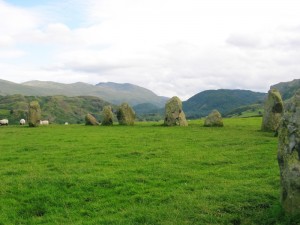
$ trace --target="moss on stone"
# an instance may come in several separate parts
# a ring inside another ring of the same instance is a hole
[[[103,115],[102,125],[107,126],[109,126],[113,125],[113,114],[111,106],[104,106],[102,113]]]
[[[296,214],[300,214],[300,92],[299,90],[287,105],[279,127],[279,133],[278,156],[278,162],[280,170],[281,184],[281,201],[283,207],[287,213]]]
[[[127,104],[129,103],[123,103],[118,109],[117,114],[117,118],[120,125],[134,125],[135,117],[135,113],[133,109]]]
[[[283,114],[284,106],[280,93],[277,89],[272,89],[268,91],[268,96],[265,102],[264,108],[264,112],[261,129],[264,131],[277,131],[278,129],[279,124]]]
[[[204,122],[204,126],[209,127],[223,127],[223,120],[221,115],[218,110],[213,110],[206,118]]]
[[[85,117],[85,124],[87,125],[91,125],[96,126],[94,125],[99,125],[99,123],[96,119],[95,117],[88,113]]]
[[[169,126],[177,126],[175,125],[182,126],[188,126],[188,122],[187,121],[184,113],[182,107],[182,103],[180,99],[176,96],[175,96],[170,99],[167,102],[165,106],[165,116],[164,125]]]
[[[37,101],[33,101],[29,103],[28,121],[29,127],[35,127],[39,126],[39,122],[41,119],[41,109],[39,103]]]

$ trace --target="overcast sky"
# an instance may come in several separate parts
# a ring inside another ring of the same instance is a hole
[[[270,85],[283,81],[289,81],[300,77],[300,0],[0,0],[0,78],[18,83],[31,80],[38,80],[71,83],[80,81],[95,84],[102,82],[132,83],[150,89],[157,94],[170,97],[176,95],[184,100],[203,90],[224,88],[239,89],[267,92]]]

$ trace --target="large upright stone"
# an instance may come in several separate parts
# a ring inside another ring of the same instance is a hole
[[[281,199],[282,205],[286,212],[294,214],[300,214],[300,90],[298,90],[295,95],[290,102],[286,104],[285,108],[286,108],[280,124],[279,131],[278,157],[278,161],[280,169],[281,183]]]
[[[95,117],[88,113],[85,117],[85,124],[88,125],[95,125],[93,126],[98,125],[99,125],[99,123],[96,119]]]
[[[264,131],[277,131],[281,118],[283,114],[283,102],[279,91],[275,89],[271,89],[270,91],[269,89],[267,100],[265,101],[263,118],[262,125],[261,129]]]
[[[41,118],[41,109],[39,103],[37,101],[33,101],[29,103],[28,121],[29,127],[35,127],[39,126]]]
[[[167,102],[165,106],[165,114],[164,125],[169,126],[173,126],[177,125],[182,126],[188,126],[188,122],[187,121],[184,113],[182,107],[182,103],[180,99],[177,97],[175,96],[170,99]]]
[[[113,125],[113,114],[111,106],[104,106],[102,113],[103,115],[102,125],[108,126]]]
[[[135,117],[135,113],[133,109],[126,103],[123,103],[118,109],[117,114],[117,118],[119,122],[120,125],[134,125]]]
[[[217,110],[213,110],[206,118],[204,122],[204,126],[209,127],[221,127],[223,126],[223,122],[221,114]]]

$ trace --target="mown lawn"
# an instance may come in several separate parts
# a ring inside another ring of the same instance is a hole
[[[248,118],[246,119],[226,119],[224,128],[211,128],[203,127],[203,120],[191,121],[190,127],[164,127],[157,123],[139,123],[132,127],[121,126],[105,127],[90,127],[82,125],[51,125],[47,127],[32,128],[17,126],[0,127],[0,224],[149,224],[289,224],[296,223],[296,219],[287,217],[283,214],[279,200],[279,171],[277,161],[277,139],[272,134],[259,131],[262,118]]]

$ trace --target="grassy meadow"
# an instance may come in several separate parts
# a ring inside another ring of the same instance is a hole
[[[280,206],[279,196],[279,171],[277,161],[277,139],[272,134],[259,131],[262,118],[224,119],[225,128],[211,128],[203,127],[203,120],[190,121],[190,127],[165,127],[157,123],[139,123],[131,127],[115,125],[111,127],[75,125],[51,125],[47,127],[32,128],[17,126],[0,127],[0,224],[125,224],[235,224],[297,224],[296,218],[285,217]]]

